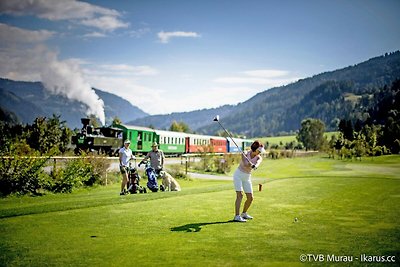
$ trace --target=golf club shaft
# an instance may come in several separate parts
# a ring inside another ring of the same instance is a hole
[[[253,164],[250,160],[245,154],[242,150],[237,144],[234,140],[230,133],[225,129],[219,121],[217,121],[218,123],[224,130],[229,136],[233,142],[242,154],[251,165],[253,165]]]

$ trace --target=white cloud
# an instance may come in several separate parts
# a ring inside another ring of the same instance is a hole
[[[1,42],[6,43],[27,43],[31,44],[40,43],[45,41],[51,38],[55,33],[50,31],[45,30],[31,31],[11,26],[6,24],[0,23],[0,38]]]
[[[274,70],[268,69],[260,70],[250,70],[239,73],[239,75],[231,76],[219,77],[215,79],[214,78],[214,82],[221,84],[226,84],[233,85],[237,84],[248,85],[257,85],[267,87],[273,87],[285,85],[298,80],[299,78],[291,75],[290,71],[280,70]]]
[[[94,32],[86,34],[85,33],[84,37],[95,38],[102,38],[107,36],[106,34],[98,32]]]
[[[83,69],[85,77],[93,87],[115,94],[125,99],[134,105],[151,114],[158,114],[167,112],[163,103],[165,100],[162,95],[166,92],[159,89],[143,85],[143,79],[160,74],[158,70],[150,66],[145,65],[137,66],[126,64],[101,64],[84,62]]]
[[[289,75],[289,72],[284,70],[263,69],[259,70],[254,70],[244,71],[243,73],[249,76],[255,77],[270,78],[280,77]]]
[[[127,35],[134,38],[140,38],[151,31],[149,27],[145,26],[147,27],[136,29],[138,30],[132,30],[127,32]]]
[[[15,27],[0,23],[0,38],[3,42],[0,42],[0,76],[15,80],[34,81],[40,81],[40,68],[44,63],[44,55],[48,52],[48,48],[42,43],[51,38],[55,33],[46,30],[32,31]]]
[[[119,20],[115,17],[109,16],[102,16],[102,17],[87,19],[81,21],[81,25],[89,26],[104,30],[105,31],[112,31],[119,28],[126,28],[130,25],[127,23],[125,23]]]
[[[135,77],[144,76],[153,76],[158,74],[159,72],[158,70],[150,66],[144,65],[140,66],[136,66],[125,64],[101,64],[94,66],[86,66],[85,71],[88,75],[119,76],[131,76],[129,77],[137,76]],[[87,65],[91,63],[83,62]]]
[[[267,79],[250,77],[242,77],[232,76],[228,76],[226,77],[221,77],[214,80],[214,81],[218,83],[233,84],[256,84],[261,85],[269,82]]]
[[[101,29],[101,30],[112,31],[119,28],[126,28],[129,24],[120,20],[121,15],[118,11],[94,5],[84,2],[73,0],[54,1],[36,0],[2,0],[0,3],[0,13],[4,13],[19,16],[32,15],[43,19],[47,19],[52,21],[65,20],[70,20],[78,23],[84,25]]]
[[[100,75],[95,71],[91,71],[85,70],[85,76],[92,86],[98,89],[106,91],[117,95],[123,98],[128,101],[132,104],[140,108],[146,112],[152,114],[158,114],[166,112],[164,103],[165,100],[162,96],[163,92],[154,88],[149,87],[141,85],[137,78],[124,76]]]
[[[162,31],[158,33],[158,38],[159,38],[161,43],[167,43],[169,42],[171,38],[180,37],[188,37],[197,38],[201,36],[198,33],[194,32],[182,32],[184,31],[167,32]]]

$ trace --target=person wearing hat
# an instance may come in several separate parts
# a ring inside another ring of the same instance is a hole
[[[134,157],[130,148],[130,139],[129,141],[128,139],[124,141],[124,145],[119,151],[119,155],[120,171],[122,176],[121,189],[120,195],[125,195],[126,193],[125,188],[127,184],[129,177],[128,178],[129,168],[129,163],[130,159],[133,159]]]
[[[162,150],[158,149],[158,145],[157,142],[153,142],[152,145],[152,151],[148,152],[142,162],[146,162],[149,158],[151,167],[155,169],[156,174],[159,175],[160,171],[162,171],[165,160],[165,158],[164,154]]]
[[[251,178],[251,171],[258,168],[262,161],[261,153],[265,152],[263,145],[258,141],[254,141],[251,146],[251,150],[242,156],[240,163],[233,176],[233,181],[236,193],[235,210],[235,215],[233,220],[237,222],[245,222],[250,219],[254,219],[247,212],[253,200],[253,192]],[[243,211],[240,215],[240,210],[241,204],[243,197],[243,190],[246,195],[246,200],[243,207]]]

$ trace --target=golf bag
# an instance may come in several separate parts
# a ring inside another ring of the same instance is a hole
[[[148,179],[147,186],[152,192],[156,192],[160,189],[162,191],[164,191],[164,186],[160,184],[160,188],[159,188],[157,180],[157,176],[155,171],[154,168],[151,167],[149,162],[147,162],[146,164],[145,162],[145,172]],[[139,168],[141,164],[144,164],[143,160],[142,162],[139,163]]]
[[[132,194],[136,194],[137,192],[142,193],[147,193],[147,189],[139,185],[140,178],[139,174],[138,174],[136,169],[137,168],[129,166],[128,179],[128,192]]]

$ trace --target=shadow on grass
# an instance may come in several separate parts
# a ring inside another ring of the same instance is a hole
[[[230,221],[211,222],[199,223],[195,223],[183,225],[182,226],[172,227],[171,230],[173,232],[200,232],[202,228],[202,226],[209,225],[224,224],[231,223],[235,222],[232,220],[228,220]]]

